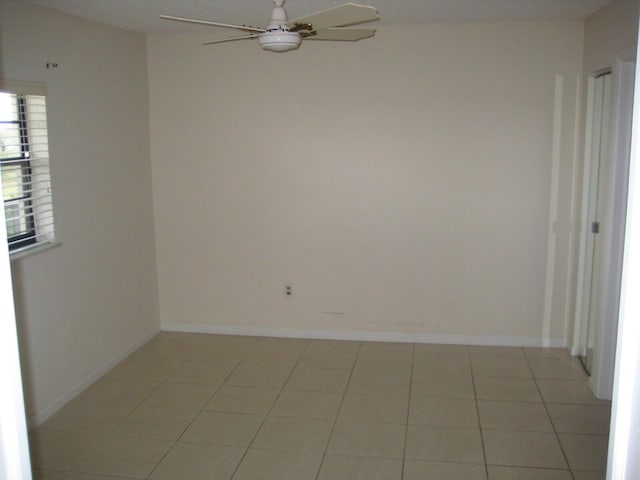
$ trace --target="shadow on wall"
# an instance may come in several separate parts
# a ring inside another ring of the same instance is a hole
[[[34,380],[32,374],[32,366],[30,360],[33,356],[29,344],[27,340],[30,336],[28,322],[25,321],[26,317],[26,297],[25,299],[22,277],[22,269],[19,262],[11,262],[11,268],[16,322],[19,347],[21,370],[23,385],[26,414],[27,418],[35,414],[35,406],[33,402],[33,394]]]

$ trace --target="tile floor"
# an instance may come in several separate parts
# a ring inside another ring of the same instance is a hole
[[[563,350],[333,341],[161,333],[116,367],[31,434],[33,477],[39,480],[114,480],[119,479],[184,480],[448,480],[603,480],[605,473],[610,404],[593,398],[580,365]]]

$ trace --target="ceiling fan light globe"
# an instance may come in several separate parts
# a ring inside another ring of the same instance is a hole
[[[269,31],[259,35],[258,40],[262,49],[275,52],[283,52],[297,49],[301,43],[301,35],[297,32],[277,31],[269,32]]]

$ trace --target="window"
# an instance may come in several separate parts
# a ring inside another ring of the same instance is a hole
[[[36,84],[0,82],[0,165],[2,177],[3,199],[6,221],[6,228],[10,253],[15,253],[55,241],[51,192],[46,114],[46,99],[43,86]]]

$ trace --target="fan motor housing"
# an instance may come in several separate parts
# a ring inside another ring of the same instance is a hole
[[[278,30],[268,31],[259,35],[258,38],[259,43],[262,49],[275,52],[282,52],[297,49],[301,43],[301,37],[300,33],[287,31],[279,29]]]

